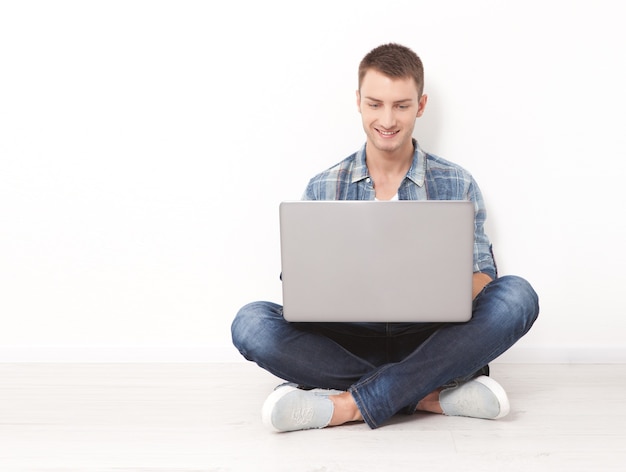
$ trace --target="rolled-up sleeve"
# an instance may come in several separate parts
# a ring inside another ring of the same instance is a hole
[[[476,182],[472,179],[469,186],[468,193],[468,199],[474,203],[475,213],[475,221],[474,252],[473,256],[474,266],[474,272],[481,272],[489,275],[492,279],[496,279],[496,269],[494,260],[492,255],[491,244],[488,237],[485,233],[484,228],[487,214],[482,194]]]

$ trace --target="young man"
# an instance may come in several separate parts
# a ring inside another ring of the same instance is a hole
[[[360,63],[357,102],[367,139],[362,149],[310,180],[303,199],[316,200],[469,200],[475,203],[475,227],[472,319],[465,323],[289,323],[282,317],[282,306],[268,302],[252,302],[241,309],[232,324],[233,342],[245,358],[289,382],[277,387],[263,405],[262,420],[273,430],[288,431],[333,426],[363,420],[372,428],[378,427],[395,414],[425,411],[449,415],[496,419],[508,414],[509,404],[504,388],[488,376],[488,363],[507,350],[528,331],[538,316],[538,297],[527,281],[515,276],[497,277],[488,239],[483,228],[486,215],[480,190],[471,175],[459,166],[424,152],[412,137],[416,119],[424,113],[428,98],[423,93],[423,68],[420,58],[411,50],[395,43],[375,47]]]

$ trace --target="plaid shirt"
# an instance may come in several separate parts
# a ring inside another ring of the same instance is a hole
[[[475,203],[474,272],[482,272],[496,279],[496,269],[489,240],[484,231],[484,224],[486,217],[486,210],[480,190],[470,173],[461,167],[436,156],[424,152],[414,139],[414,153],[412,165],[398,190],[398,200],[468,200]],[[309,183],[302,198],[306,200],[375,200],[375,190],[366,163],[365,144],[361,149],[337,164],[312,178]]]

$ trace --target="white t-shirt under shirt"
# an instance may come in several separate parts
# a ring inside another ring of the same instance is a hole
[[[398,194],[396,193],[392,198],[387,201],[390,201],[398,200]],[[375,201],[384,201],[386,200],[381,200],[375,197]]]

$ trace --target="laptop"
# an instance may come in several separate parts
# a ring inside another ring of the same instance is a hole
[[[474,204],[468,201],[283,201],[279,207],[283,303],[283,317],[290,322],[463,322],[471,319],[474,228]]]

